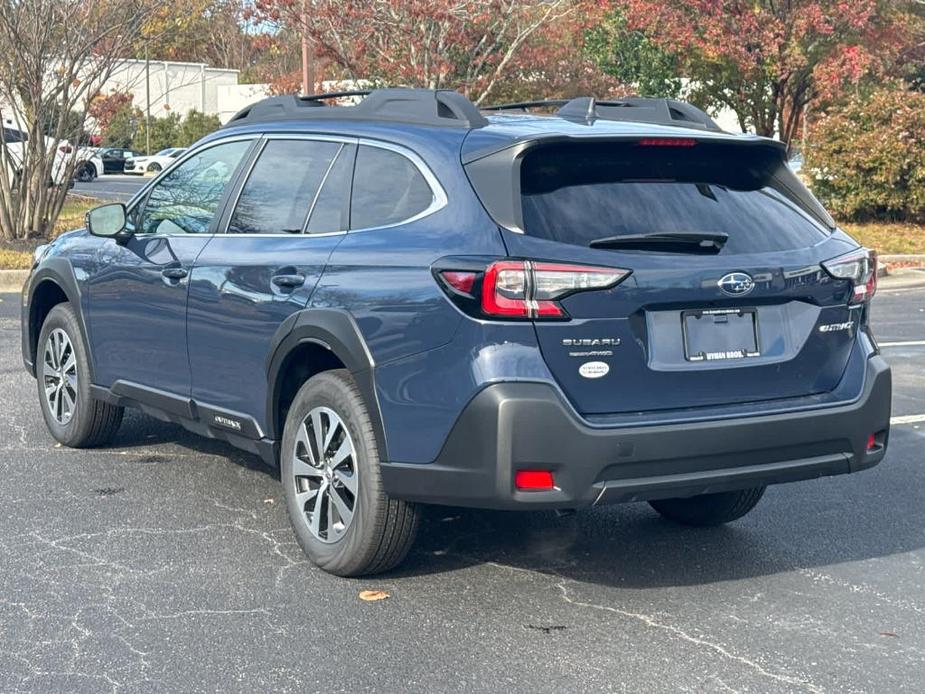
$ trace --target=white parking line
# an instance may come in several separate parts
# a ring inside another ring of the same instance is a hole
[[[904,424],[912,424],[925,422],[925,414],[920,414],[918,415],[911,415],[892,417],[891,420],[891,425]]]
[[[919,346],[925,346],[925,340],[911,340],[907,341],[881,342],[879,344],[880,347],[896,347]]]

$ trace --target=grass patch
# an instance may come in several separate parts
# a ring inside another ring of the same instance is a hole
[[[32,267],[33,254],[28,252],[5,249],[0,248],[0,269],[27,270]]]
[[[69,195],[66,200],[64,205],[52,231],[51,238],[55,238],[65,232],[84,227],[84,219],[86,212],[95,207],[103,203],[99,200],[72,195]]]
[[[864,246],[877,250],[881,254],[925,254],[925,226],[921,225],[894,223],[869,223],[861,224],[845,223],[840,226]]]
[[[64,232],[84,227],[85,212],[102,203],[101,201],[76,195],[69,195],[66,200],[58,219],[49,238],[54,239]],[[42,243],[47,243],[46,240],[34,238],[11,241],[0,241],[0,270],[15,270],[31,268],[34,248]]]

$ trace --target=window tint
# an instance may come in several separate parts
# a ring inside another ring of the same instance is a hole
[[[433,194],[422,174],[412,162],[397,152],[370,146],[360,146],[356,162],[351,205],[351,228],[358,229],[383,226],[407,220],[429,207],[433,200]]]
[[[335,156],[341,147],[340,143],[303,140],[270,140],[260,155],[243,188],[228,227],[228,233],[301,233],[317,191]]]
[[[27,141],[28,137],[26,133],[17,129],[8,127],[3,127],[2,132],[3,142],[8,143],[18,143]]]
[[[594,239],[614,236],[666,232],[693,232],[726,233],[729,238],[720,252],[725,255],[786,250],[810,246],[822,240],[828,232],[780,170],[787,167],[778,152],[768,149],[732,147],[699,143],[691,148],[651,147],[622,143],[614,144],[548,146],[526,155],[520,172],[524,228],[527,234],[552,240],[586,246]]]
[[[138,218],[137,227],[141,233],[207,233],[223,194],[240,160],[251,145],[251,141],[238,141],[210,147],[194,155],[167,175],[152,188]]]
[[[315,202],[307,228],[307,233],[318,233],[342,231],[347,229],[347,204],[349,197],[356,148],[352,145],[345,145],[341,150],[329,171]]]

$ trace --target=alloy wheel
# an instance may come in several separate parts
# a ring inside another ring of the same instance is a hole
[[[358,468],[354,444],[345,424],[337,413],[326,407],[314,407],[299,425],[292,454],[292,474],[295,487],[295,496],[301,516],[313,536],[322,542],[333,543],[340,539],[348,529],[357,509],[358,489]]]
[[[67,425],[76,411],[78,395],[77,390],[78,379],[76,355],[70,339],[64,330],[56,328],[49,335],[45,343],[42,372],[44,393],[48,410],[56,421],[63,426]]]

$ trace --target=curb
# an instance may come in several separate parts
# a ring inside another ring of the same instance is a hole
[[[887,263],[896,262],[916,262],[925,267],[925,254],[890,254],[888,255],[879,255],[878,259],[883,262]]]
[[[878,277],[892,276],[898,274],[904,274],[908,271],[915,271],[919,268],[925,268],[925,254],[891,254],[891,255],[878,255]],[[890,264],[902,264],[902,267],[889,269]]]
[[[19,293],[22,289],[23,285],[28,277],[30,270],[0,270],[0,293]]]

